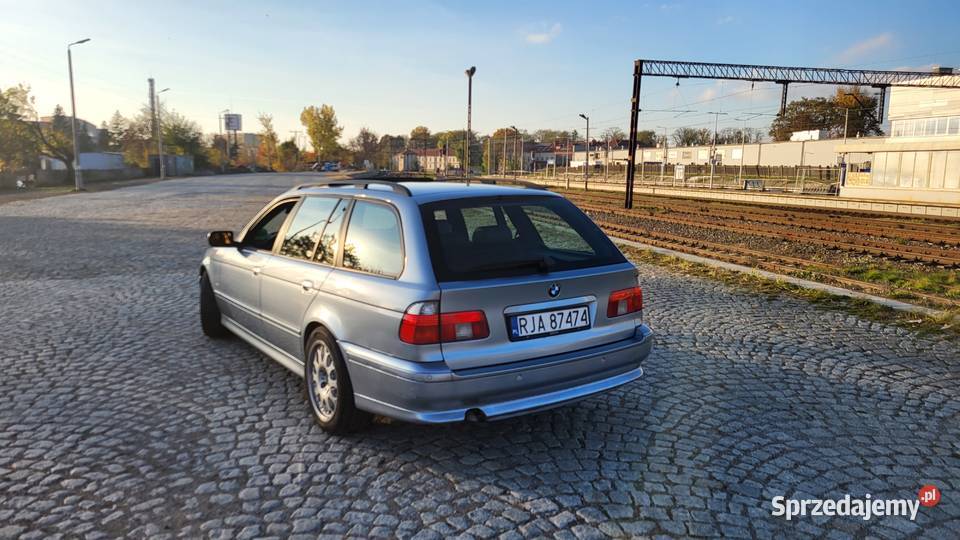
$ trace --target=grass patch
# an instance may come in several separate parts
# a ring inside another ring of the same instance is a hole
[[[960,339],[960,309],[945,310],[942,316],[933,317],[915,313],[900,311],[863,299],[834,295],[824,291],[803,288],[790,283],[767,279],[756,275],[732,271],[625,245],[619,245],[620,249],[633,261],[659,266],[681,274],[707,278],[753,292],[772,296],[785,295],[805,300],[821,308],[842,311],[870,321],[895,325],[923,335],[936,335]]]
[[[953,299],[960,299],[960,272],[953,270],[920,270],[904,269],[882,265],[852,265],[841,268],[843,275],[860,280],[886,285],[894,289],[894,293],[914,291],[938,295]]]

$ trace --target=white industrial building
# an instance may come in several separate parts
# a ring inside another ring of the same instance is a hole
[[[886,200],[954,204],[960,205],[960,89],[942,89],[895,87],[891,89],[889,109],[891,137],[868,139],[865,145],[840,144],[836,147],[839,154],[847,156],[848,170],[840,192],[841,197]]]

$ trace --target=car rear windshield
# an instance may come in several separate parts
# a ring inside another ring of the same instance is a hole
[[[474,198],[440,201],[422,205],[421,209],[433,266],[438,281],[458,281],[533,274],[615,264],[625,262],[624,257],[600,229],[567,199],[549,196],[505,196],[492,198]]]

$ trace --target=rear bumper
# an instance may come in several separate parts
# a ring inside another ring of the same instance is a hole
[[[428,363],[411,362],[381,354],[348,342],[340,342],[352,381],[357,406],[361,409],[406,421],[421,423],[442,423],[463,421],[470,414],[493,420],[543,410],[588,397],[635,380],[644,374],[640,364],[649,355],[653,340],[652,331],[645,325],[640,325],[632,338],[600,346],[532,360],[465,370],[451,371],[444,362]]]

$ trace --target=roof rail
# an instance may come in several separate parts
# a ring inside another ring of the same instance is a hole
[[[372,179],[338,179],[301,184],[293,188],[293,190],[298,190],[315,187],[340,187],[351,186],[366,189],[372,185],[377,185],[389,187],[395,193],[406,196],[411,196],[412,194],[408,188],[395,182]]]
[[[491,185],[513,185],[540,190],[548,190],[547,186],[528,181],[516,179],[502,179],[480,178],[447,178],[442,181],[448,182],[469,183],[473,182]]]

